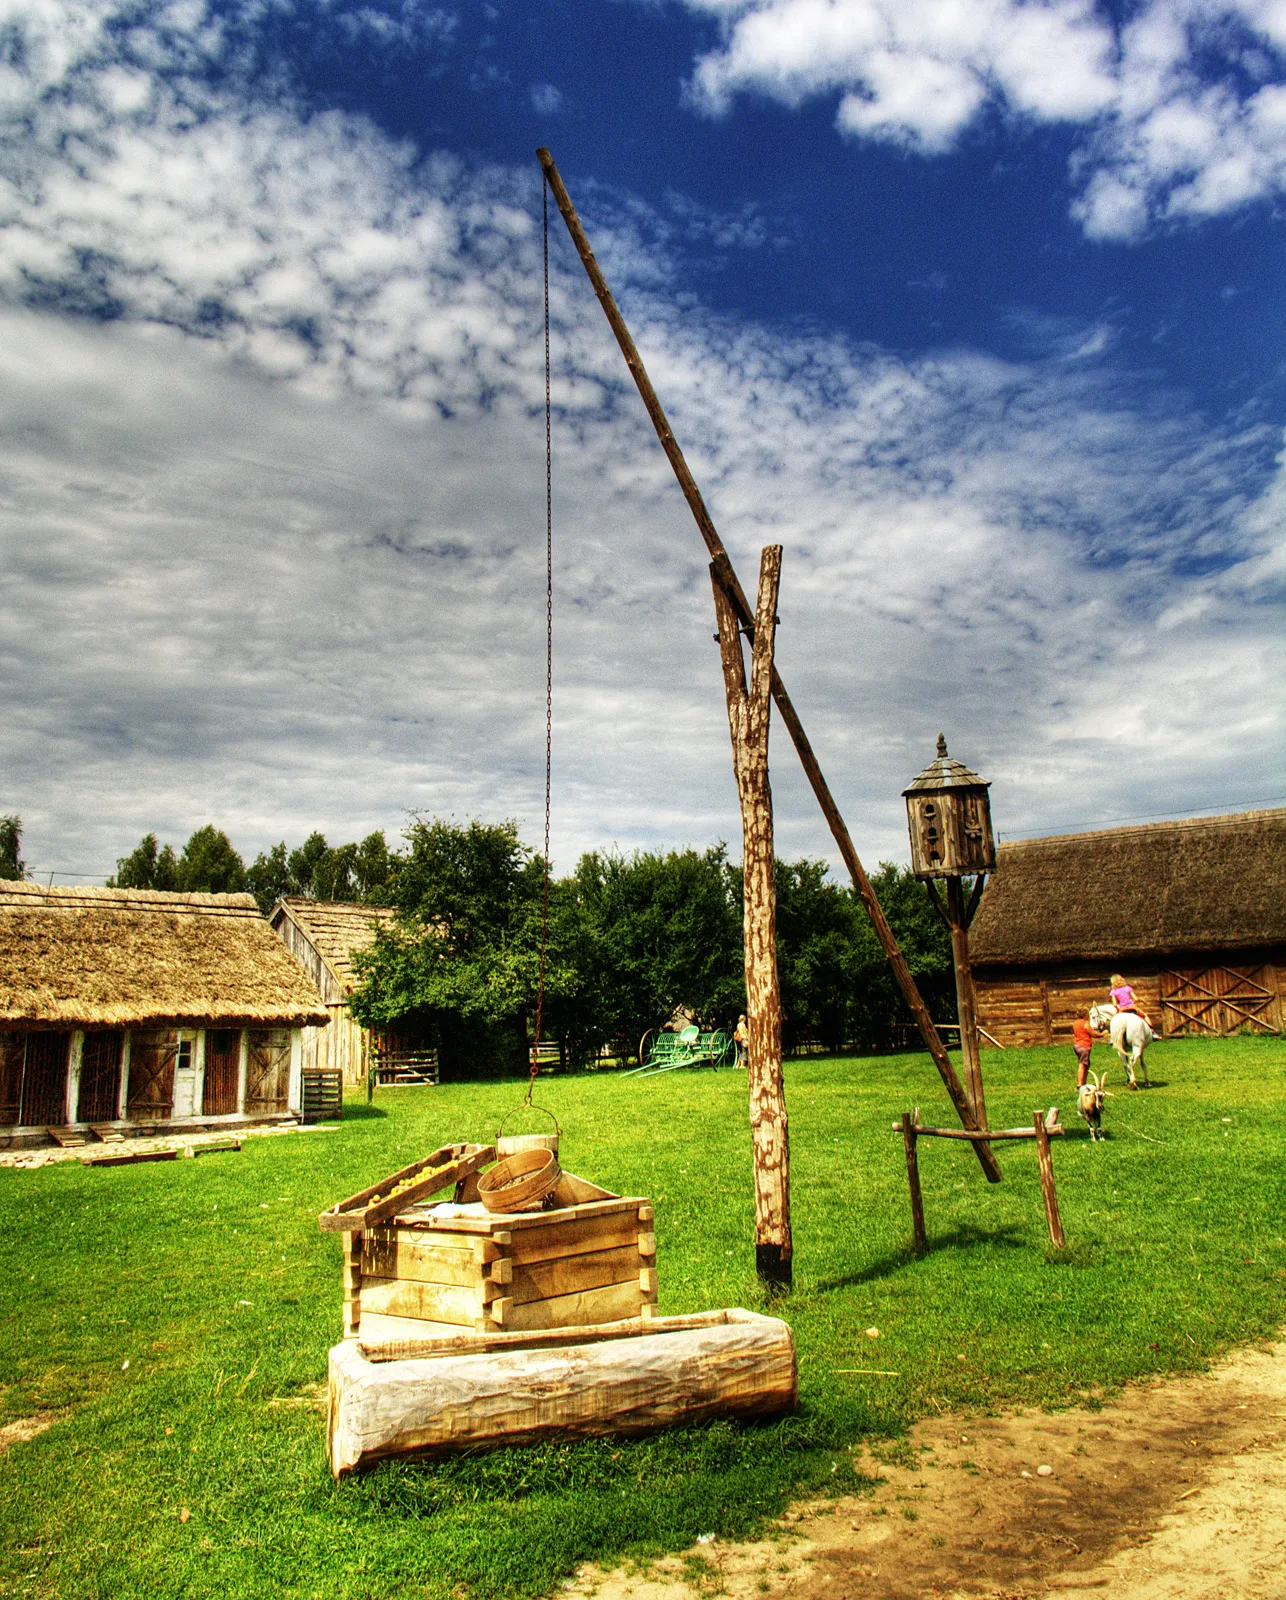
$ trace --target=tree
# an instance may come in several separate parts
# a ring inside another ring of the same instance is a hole
[[[596,969],[591,983],[599,998],[602,1033],[636,1043],[645,1031],[662,1026],[682,1007],[707,1024],[731,1027],[744,1004],[739,876],[728,867],[724,845],[701,852],[694,850],[667,853],[586,854],[577,866],[574,880],[592,936]]]
[[[117,874],[108,880],[108,887],[148,889],[171,891],[176,887],[178,862],[170,845],[159,847],[156,835],[148,832],[130,855],[124,858],[117,858]]]
[[[515,1070],[524,1065],[528,1017],[534,1008],[539,978],[540,906],[543,864],[520,840],[513,822],[460,824],[418,817],[407,831],[407,845],[386,893],[399,914],[395,928],[383,931],[356,964],[362,980],[351,1002],[352,1014],[367,1027],[412,1026],[436,1039],[444,1076]],[[546,967],[546,993],[551,997],[568,995],[577,989],[578,973],[552,941]]]
[[[298,892],[298,886],[289,869],[286,843],[282,841],[265,854],[261,852],[246,872],[246,887],[254,896],[262,914],[266,915],[279,898]]]
[[[243,861],[232,845],[226,833],[208,824],[195,830],[188,840],[178,861],[174,887],[183,892],[234,893],[246,890],[247,878]]]
[[[20,880],[26,876],[26,869],[20,853],[23,825],[20,817],[16,815],[0,816],[0,880]]]
[[[289,857],[289,871],[297,886],[297,892],[303,895],[313,895],[316,869],[329,850],[325,837],[318,831],[314,831],[301,847],[292,852]]]
[[[396,858],[390,854],[383,831],[375,831],[365,837],[357,847],[352,868],[358,894],[363,901],[369,901],[382,895],[388,886],[395,870]]]

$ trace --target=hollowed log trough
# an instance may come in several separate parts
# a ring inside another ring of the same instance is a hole
[[[329,1455],[335,1478],[391,1456],[433,1457],[458,1451],[528,1444],[552,1437],[637,1434],[724,1417],[755,1417],[789,1409],[797,1399],[797,1365],[793,1336],[786,1322],[739,1308],[690,1316],[638,1318],[598,1325],[522,1333],[469,1334],[450,1339],[372,1343],[349,1339],[331,1349],[329,1360]]]

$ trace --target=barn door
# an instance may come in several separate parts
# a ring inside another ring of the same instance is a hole
[[[1254,1032],[1280,1033],[1274,968],[1262,966],[1239,969],[1223,966],[1190,971],[1166,971],[1161,973],[1161,1005],[1164,1036],[1190,1034],[1225,1036],[1247,1028]]]
[[[169,1120],[173,1114],[174,1077],[179,1041],[176,1030],[151,1030],[132,1034],[131,1043],[127,1114],[130,1119],[143,1122]]]
[[[111,1121],[118,1117],[124,1034],[118,1031],[84,1033],[78,1107],[76,1120],[91,1123]]]
[[[26,1036],[22,1032],[6,1031],[0,1033],[0,1125],[18,1124],[21,1108],[23,1067],[25,1058]]]
[[[202,1112],[206,1116],[233,1114],[238,1110],[238,1097],[241,1035],[239,1030],[209,1030],[206,1035],[206,1049]]]
[[[289,1029],[248,1030],[247,1037],[247,1073],[245,1107],[246,1114],[266,1114],[286,1111],[288,1106],[291,1048],[291,1034]]]
[[[67,1121],[67,1089],[71,1033],[61,1032],[36,1032],[28,1034],[22,1088],[20,1122],[27,1126],[65,1125]]]

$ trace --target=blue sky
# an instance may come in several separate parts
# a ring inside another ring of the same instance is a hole
[[[33,868],[101,877],[146,829],[175,840],[214,819],[247,855],[320,826],[332,839],[401,826],[408,810],[514,818],[539,837],[543,519],[538,143],[552,148],[735,560],[749,582],[762,543],[785,545],[779,660],[866,859],[906,856],[900,789],[931,756],[936,731],[990,778],[1002,837],[1282,802],[1283,188],[1286,184],[1286,7],[1268,0],[1096,7],[1071,0],[636,0],[481,5],[268,0],[0,0],[0,652],[9,714],[0,730],[0,809],[23,814]],[[553,234],[557,647],[554,856],[565,870],[581,850],[739,840],[703,550],[561,227]],[[827,855],[829,842],[784,743],[773,768],[782,852]]]

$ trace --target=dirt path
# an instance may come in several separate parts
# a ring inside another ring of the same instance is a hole
[[[886,1479],[875,1492],[790,1512],[771,1538],[752,1545],[702,1544],[684,1556],[659,1563],[646,1576],[585,1570],[568,1590],[600,1600],[679,1600],[725,1592],[737,1600],[917,1600],[923,1596],[1085,1600],[1099,1593],[1121,1600],[1286,1600],[1286,1345],[1285,1341],[1268,1349],[1240,1351],[1207,1375],[1133,1387],[1114,1406],[1049,1416],[1030,1412],[968,1422],[946,1417],[922,1423],[889,1459],[858,1458],[859,1470]]]

